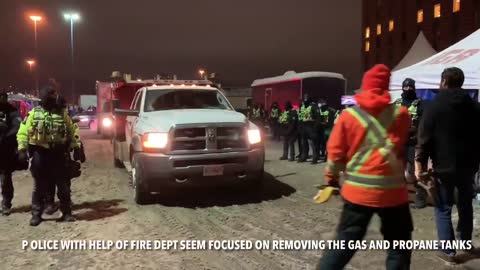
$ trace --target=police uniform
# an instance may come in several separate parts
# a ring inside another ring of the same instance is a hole
[[[284,160],[288,159],[290,161],[295,161],[295,142],[297,139],[297,130],[298,118],[297,111],[293,110],[293,108],[286,108],[286,110],[281,114],[279,119],[279,123],[283,131],[284,138],[283,147],[283,154],[280,160]]]
[[[264,126],[263,119],[264,115],[263,110],[258,106],[256,106],[252,109],[251,120],[263,133]]]
[[[11,105],[7,103],[8,97],[5,93],[3,97],[5,100],[6,104],[0,105],[0,181],[2,196],[2,215],[9,215],[14,195],[14,189],[12,181],[12,173],[15,169],[16,151],[17,144],[15,138],[15,136],[19,128],[21,121],[21,116],[17,109]]]
[[[327,154],[326,145],[332,129],[334,120],[336,116],[334,114],[334,110],[326,106],[322,107],[324,108],[320,108],[320,114],[321,124],[322,128],[319,134],[319,145],[318,150],[320,154],[320,156],[326,160]]]
[[[272,107],[270,113],[270,122],[272,133],[272,139],[275,140],[280,140],[279,127],[279,119],[281,111],[280,110],[278,107]]]
[[[407,108],[411,118],[412,122],[412,126],[409,132],[409,139],[406,146],[406,153],[408,165],[407,168],[409,174],[413,176],[415,174],[414,169],[415,148],[417,140],[416,138],[417,134],[417,129],[419,122],[421,116],[423,111],[421,99],[416,98],[412,100],[401,98],[395,101],[394,103],[399,106],[403,106]],[[415,207],[422,208],[426,206],[426,202],[427,194],[423,188],[416,186],[416,192]]]
[[[301,118],[303,132],[302,137],[302,155],[299,159],[299,162],[304,162],[308,159],[309,142],[310,140],[312,151],[312,163],[314,164],[318,162],[318,135],[316,129],[316,121],[318,118],[318,106],[313,102],[308,101],[302,104],[301,110],[302,120]]]
[[[38,106],[31,111],[21,125],[17,135],[18,147],[19,152],[28,150],[31,158],[31,165],[30,169],[34,180],[34,186],[32,196],[32,216],[31,225],[35,226],[40,223],[45,201],[52,180],[58,188],[58,196],[60,203],[60,210],[62,211],[64,219],[73,218],[71,214],[71,194],[69,182],[68,157],[70,148],[79,150],[80,146],[79,137],[76,133],[76,126],[68,115],[66,111],[59,113],[54,110],[46,110],[42,106]]]

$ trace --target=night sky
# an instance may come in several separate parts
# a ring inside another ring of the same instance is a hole
[[[198,68],[204,67],[210,72],[217,72],[228,86],[249,86],[254,79],[279,75],[288,70],[305,71],[330,71],[343,73],[349,81],[349,89],[357,88],[361,74],[361,1],[355,0],[324,1],[320,0],[245,0],[241,1],[227,0],[176,0],[172,1],[136,0],[81,0],[76,1],[60,0],[0,0],[0,89],[13,85],[21,87],[33,85],[25,60],[34,55],[33,23],[27,16],[37,11],[45,18],[38,26],[40,79],[43,85],[50,76],[62,81],[62,87],[69,89],[70,69],[70,37],[69,24],[63,17],[63,11],[77,10],[83,18],[75,26],[75,45],[77,90],[82,93],[94,93],[94,80],[108,77],[114,69],[148,79],[159,73],[172,73],[187,79],[194,77]]]

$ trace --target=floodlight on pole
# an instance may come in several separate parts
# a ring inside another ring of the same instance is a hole
[[[28,17],[34,22],[34,38],[35,54],[35,58],[38,59],[38,45],[37,26],[38,22],[39,22],[43,19],[41,16],[37,15],[32,15]],[[35,87],[36,93],[38,96],[39,90],[39,81],[38,68],[37,68],[35,76]]]
[[[71,90],[71,96],[72,100],[70,101],[74,102],[75,85],[74,72],[75,74],[74,63],[74,30],[74,21],[76,21],[80,20],[80,15],[77,13],[65,13],[64,16],[65,19],[70,22],[70,32],[71,58],[72,83]]]
[[[29,70],[31,74],[32,72],[32,66],[35,65],[35,61],[31,59],[27,60],[26,61],[26,62],[29,66]],[[37,86],[37,81],[35,77],[34,80],[34,87]],[[38,96],[38,93],[37,94]]]

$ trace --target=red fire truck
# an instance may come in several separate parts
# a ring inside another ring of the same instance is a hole
[[[140,81],[124,80],[123,79],[110,82],[96,82],[97,102],[97,118],[98,122],[97,129],[97,133],[107,137],[112,137],[114,133],[113,130],[115,128],[113,118],[113,112],[115,108],[124,109],[129,109],[130,104],[137,90],[143,86],[152,85],[154,81]]]

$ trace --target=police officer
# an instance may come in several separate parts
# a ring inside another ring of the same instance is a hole
[[[309,143],[310,142],[312,150],[312,164],[317,164],[319,156],[318,155],[318,137],[316,127],[317,127],[316,122],[318,118],[318,105],[306,94],[305,94],[303,103],[301,108],[302,120],[302,128],[303,132],[302,137],[302,148],[303,146],[302,155],[297,162],[302,163],[306,161],[308,157]]]
[[[297,131],[298,117],[297,113],[293,108],[291,102],[285,102],[285,111],[281,115],[279,119],[279,123],[281,126],[283,132],[284,138],[283,150],[283,154],[280,160],[284,160],[295,161],[295,142],[297,138]]]
[[[407,160],[408,161],[407,166],[408,173],[410,176],[414,176],[414,168],[415,148],[417,140],[417,130],[420,119],[423,113],[423,102],[417,97],[416,92],[415,81],[410,78],[406,78],[402,84],[402,97],[396,100],[395,104],[403,106],[407,108],[409,112],[412,121],[412,125],[409,131],[409,139],[406,146]],[[426,207],[426,203],[427,193],[422,187],[416,186],[416,191],[415,204],[412,205],[412,208],[416,208],[418,209]]]
[[[275,140],[280,141],[279,126],[279,119],[281,111],[277,102],[274,102],[271,107],[270,112],[269,120],[271,128],[272,134],[272,139]]]
[[[46,209],[45,207],[44,213],[51,215],[58,210],[55,204],[55,200],[56,182],[51,181],[47,190],[47,193],[45,197]],[[67,110],[67,106],[66,99],[62,96],[58,96],[57,101],[57,106],[54,112],[60,115],[67,113],[68,114]],[[83,152],[83,146],[80,151],[76,151],[75,154],[80,154],[80,156],[74,156],[74,160],[78,161],[85,162],[85,155]],[[75,130],[74,135],[79,141],[80,135],[80,130],[77,124],[74,123],[74,128]],[[72,177],[68,177],[67,184],[70,188],[71,184]],[[67,159],[71,158],[70,157],[68,151],[67,154]],[[69,164],[72,165],[71,159]],[[71,143],[67,142],[67,145]],[[74,169],[69,167],[68,169]]]
[[[27,117],[22,123],[17,135],[18,149],[19,150],[18,157],[20,164],[28,164],[28,160],[27,149],[31,158],[31,172],[34,179],[34,186],[32,194],[32,217],[30,221],[30,226],[38,226],[42,220],[41,216],[43,211],[50,181],[54,181],[57,187],[60,204],[60,209],[63,213],[62,220],[70,222],[75,220],[72,214],[70,188],[68,182],[69,176],[67,159],[66,154],[69,148],[73,149],[77,157],[80,150],[79,138],[76,138],[74,125],[66,113],[58,114],[57,107],[57,92],[55,88],[50,86],[42,89],[40,93],[41,102],[39,106],[30,111]],[[66,144],[70,141],[70,145]]]
[[[334,118],[335,120],[335,111],[327,105],[326,101],[322,99],[319,102],[319,112],[321,121],[320,122],[321,127],[319,135],[319,145],[318,150],[320,153],[320,157],[325,161],[327,157],[326,145],[333,126]]]
[[[302,144],[303,136],[303,114],[302,109],[303,99],[300,99],[298,108],[296,110],[298,118],[297,129],[297,137],[299,153],[296,157],[298,160],[303,154],[302,155],[303,148]],[[307,155],[308,157],[308,152]]]
[[[7,93],[0,93],[0,168],[0,181],[2,196],[2,215],[6,216],[10,214],[12,205],[12,201],[14,194],[14,189],[12,181],[12,173],[15,169],[16,152],[17,144],[15,137],[21,122],[21,115],[15,107],[8,103],[8,97]]]
[[[263,110],[262,110],[260,105],[259,104],[255,104],[252,110],[251,118],[250,118],[253,123],[263,132],[264,126],[263,122],[264,116]]]

